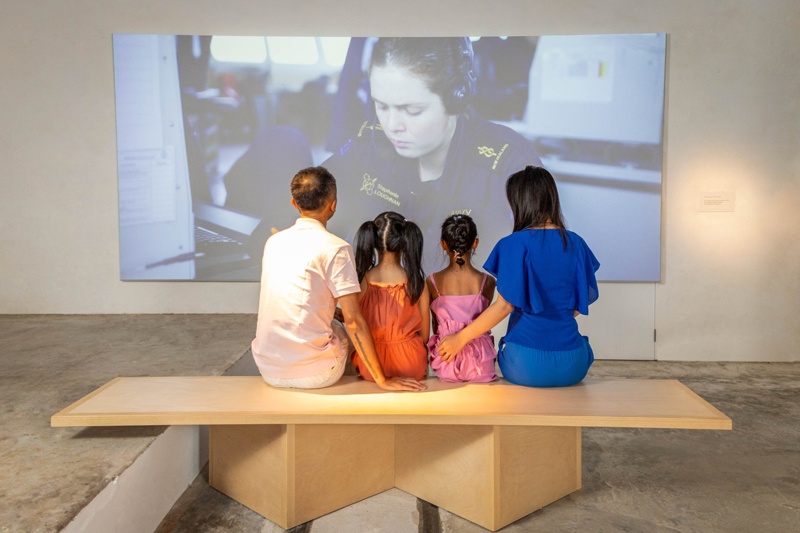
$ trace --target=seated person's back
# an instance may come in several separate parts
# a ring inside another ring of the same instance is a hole
[[[262,268],[262,282],[257,333],[252,345],[254,357],[261,372],[271,377],[288,378],[305,377],[321,373],[335,365],[339,360],[340,338],[332,334],[332,322],[336,305],[336,298],[351,293],[358,293],[360,289],[349,245],[342,239],[326,231],[322,224],[310,218],[300,218],[293,226],[270,237],[266,244]]]
[[[275,387],[318,388],[334,385],[343,375],[349,353],[349,335],[376,383],[383,388],[393,390],[421,390],[425,387],[411,378],[386,378],[378,361],[370,331],[358,305],[360,287],[350,244],[326,230],[327,223],[337,210],[336,181],[328,171],[321,167],[310,167],[297,173],[291,183],[292,205],[300,215],[293,226],[270,237],[264,249],[257,331],[251,346],[254,359],[265,382]],[[341,306],[345,324],[333,319],[337,303]]]

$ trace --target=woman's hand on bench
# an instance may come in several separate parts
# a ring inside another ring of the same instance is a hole
[[[377,385],[384,390],[401,391],[421,391],[427,389],[426,385],[411,378],[393,377],[388,379]]]

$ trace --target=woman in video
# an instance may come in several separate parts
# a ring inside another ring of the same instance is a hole
[[[425,233],[427,270],[435,265],[434,256],[444,260],[438,248],[439,222],[452,214],[469,214],[482,229],[482,241],[490,247],[512,227],[503,192],[504,179],[510,174],[528,165],[541,163],[529,141],[510,129],[482,118],[469,106],[475,90],[472,47],[469,38],[381,38],[374,44],[369,70],[369,83],[376,119],[364,122],[352,138],[323,164],[337,177],[341,209],[331,222],[331,230],[350,239],[361,221],[387,210],[401,211],[418,223]]]

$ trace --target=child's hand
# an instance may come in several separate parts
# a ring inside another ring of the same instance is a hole
[[[426,385],[417,381],[412,378],[408,378],[392,377],[394,378],[389,378],[381,384],[379,384],[379,387],[385,390],[400,391],[421,391],[427,389]]]
[[[444,362],[450,362],[456,354],[462,350],[466,343],[462,341],[459,332],[455,334],[447,335],[441,340],[438,346],[438,352]]]

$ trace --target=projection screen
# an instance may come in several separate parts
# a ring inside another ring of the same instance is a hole
[[[467,213],[476,220],[480,241],[474,263],[480,265],[498,239],[512,232],[512,218],[503,187],[508,175],[528,165],[542,165],[556,177],[567,227],[583,236],[602,264],[597,277],[603,281],[660,281],[661,206],[666,34],[511,37],[406,38],[399,43],[372,37],[307,37],[160,35],[113,35],[118,161],[120,243],[120,275],[122,280],[259,280],[262,247],[271,233],[292,225],[298,214],[290,205],[289,181],[300,168],[325,165],[337,178],[338,210],[327,229],[351,241],[359,225],[384,211],[396,211],[418,224],[425,234],[424,267],[427,274],[447,265],[439,244],[440,223],[452,213]],[[425,65],[403,65],[385,56],[392,45],[423,49]]]

